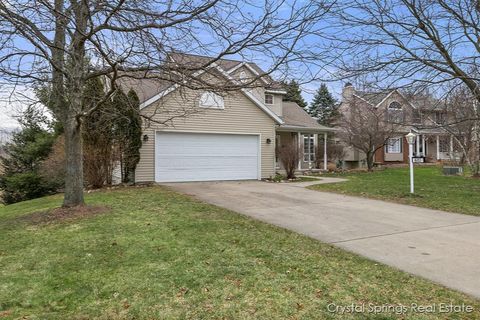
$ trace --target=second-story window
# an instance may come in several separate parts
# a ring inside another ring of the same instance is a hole
[[[435,114],[435,122],[439,124],[444,124],[446,121],[446,113],[443,111],[436,111]]]
[[[421,112],[418,110],[413,110],[412,117],[412,123],[415,124],[420,124],[422,123],[422,119]]]
[[[397,102],[395,101],[391,103],[390,104],[387,109],[387,120],[388,122],[397,123],[402,123],[403,121],[403,113],[402,106]]]
[[[272,94],[265,94],[265,104],[270,104],[270,105],[274,103],[274,98]]]

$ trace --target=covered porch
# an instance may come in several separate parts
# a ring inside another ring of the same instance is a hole
[[[422,130],[412,129],[416,136],[413,146],[413,161],[416,163],[435,163],[444,161],[460,161],[462,154],[458,144],[452,135],[444,131],[429,129]],[[381,165],[398,164],[403,163],[408,164],[409,160],[409,146],[405,137],[406,133],[403,132],[394,137],[389,138],[385,146],[377,150],[375,154],[375,162]]]
[[[279,154],[278,149],[290,145],[294,145],[298,153],[298,161],[296,170],[300,173],[309,172],[328,171],[328,139],[332,132],[330,128],[325,128],[323,131],[315,128],[295,128],[279,127],[276,132],[276,158],[275,156],[276,171],[280,173],[284,173],[284,167]]]
[[[415,132],[417,135],[413,150],[414,152],[414,157],[418,159],[423,159],[423,162],[455,161],[461,160],[461,153],[453,135],[439,131],[429,131],[426,130]]]
[[[285,148],[293,150],[285,158],[292,159],[289,162],[289,169],[293,169],[294,163],[297,174],[299,173],[328,170],[327,143],[329,136],[331,136],[335,129],[321,125],[302,108],[293,102],[288,102],[284,101],[282,111],[281,119],[285,122],[276,128],[275,151],[275,165],[277,173],[284,174],[285,170],[280,154],[281,152],[285,156]]]

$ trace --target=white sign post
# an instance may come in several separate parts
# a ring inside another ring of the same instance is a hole
[[[409,145],[409,158],[410,178],[410,193],[413,194],[414,192],[414,178],[413,155],[413,146],[415,141],[416,135],[413,133],[411,132],[405,136]]]

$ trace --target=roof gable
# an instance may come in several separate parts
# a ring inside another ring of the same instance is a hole
[[[399,90],[395,89],[394,90],[377,92],[364,92],[358,91],[354,93],[354,96],[366,102],[372,106],[376,108],[382,107],[383,102],[384,103],[394,95],[398,95],[399,98],[406,104],[415,109],[418,107],[411,103],[409,99],[407,99]]]
[[[239,90],[246,96],[258,107],[277,122],[278,124],[282,124],[283,120],[266,106],[263,102],[258,99],[251,93],[246,89],[243,88]],[[166,96],[167,95],[181,87],[181,84],[175,83],[165,88],[155,95],[144,101],[140,105],[140,109],[145,108]],[[222,76],[236,84],[240,83],[230,75],[218,65],[214,63],[208,68],[214,68],[219,71]],[[201,70],[193,74],[193,76],[199,76],[206,72],[206,70]]]

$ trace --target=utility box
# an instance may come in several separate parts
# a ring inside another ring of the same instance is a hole
[[[443,169],[443,174],[446,175],[462,175],[463,173],[463,167],[459,166],[444,166]]]

